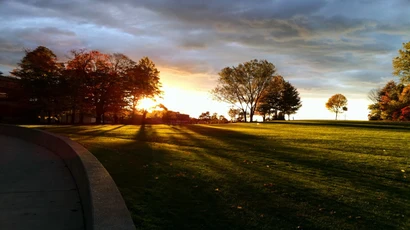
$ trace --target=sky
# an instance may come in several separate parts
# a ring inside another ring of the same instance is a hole
[[[49,47],[63,62],[71,49],[94,49],[108,53],[123,53],[136,61],[145,56],[153,60],[159,70],[164,93],[162,102],[170,109],[186,113],[196,117],[202,112],[208,111],[226,115],[229,106],[212,100],[210,92],[217,84],[218,72],[224,67],[237,65],[252,59],[265,59],[277,66],[277,72],[297,88],[300,93],[303,107],[293,117],[297,119],[333,119],[335,115],[326,110],[325,103],[330,96],[340,93],[347,97],[349,110],[343,118],[357,120],[367,120],[368,93],[371,89],[383,86],[387,81],[395,79],[392,75],[392,61],[404,42],[410,41],[410,0],[264,0],[252,1],[230,0],[210,0],[204,1],[178,0],[89,0],[67,1],[45,0],[0,0],[0,72],[9,73],[23,57],[25,48],[33,49],[40,45]]]

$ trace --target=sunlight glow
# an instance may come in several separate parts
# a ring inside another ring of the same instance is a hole
[[[140,109],[145,110],[150,112],[151,111],[156,107],[158,103],[153,99],[149,98],[144,98],[138,102],[137,109]]]

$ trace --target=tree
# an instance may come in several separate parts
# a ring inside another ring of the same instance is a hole
[[[159,76],[159,72],[152,61],[147,57],[145,57],[139,60],[138,64],[127,70],[126,74],[127,78],[126,83],[126,99],[128,103],[132,109],[132,116],[135,117],[135,108],[139,101],[143,98],[152,98],[163,93],[160,89],[161,85]]]
[[[269,84],[269,85],[263,93],[262,97],[258,104],[257,109],[258,113],[263,116],[263,121],[265,121],[267,115],[271,116],[270,115],[273,111],[276,120],[278,116],[279,105],[282,98],[284,87],[285,79],[281,76],[275,76]]]
[[[57,57],[51,50],[43,46],[39,46],[33,50],[25,50],[25,55],[19,63],[17,68],[12,71],[11,74],[21,79],[27,97],[26,99],[39,109],[38,113],[43,117],[45,112],[47,113],[49,123],[52,115],[56,112],[59,102],[58,102],[60,94],[59,86],[61,86],[60,78],[63,65],[57,62]]]
[[[211,117],[211,122],[214,123],[219,123],[218,116],[219,115],[215,112],[214,112]]]
[[[389,81],[382,89],[374,89],[369,93],[368,98],[374,103],[368,106],[370,112],[368,116],[369,120],[408,120],[410,117],[409,115],[410,107],[410,47],[410,42],[406,43],[403,43],[403,49],[399,50],[399,55],[392,60],[394,72],[392,73],[400,78],[401,82],[397,83],[393,81]]]
[[[343,112],[347,112],[348,110],[349,109],[345,106],[342,108]],[[345,115],[345,121],[346,119],[346,113]]]
[[[65,80],[67,83],[67,89],[69,93],[67,95],[68,99],[68,103],[71,111],[71,123],[75,122],[76,113],[79,112],[79,122],[83,124],[83,118],[85,113],[92,113],[93,110],[91,100],[91,89],[90,75],[91,67],[93,59],[92,53],[85,50],[71,50],[70,54],[73,56],[67,61],[66,68],[63,75]]]
[[[275,76],[267,88],[264,92],[261,99],[258,104],[257,109],[258,113],[263,116],[263,122],[267,114],[269,115],[273,112],[277,120],[279,116],[278,111],[281,111],[283,115],[288,115],[288,119],[290,119],[290,115],[296,113],[297,110],[302,106],[299,94],[296,88],[289,82],[284,80],[282,76]]]
[[[383,120],[395,120],[399,118],[400,110],[402,107],[400,101],[400,95],[404,87],[405,86],[401,84],[397,84],[393,81],[390,81],[381,89],[380,94],[380,98],[379,107],[381,111],[381,117],[379,117]]]
[[[345,96],[341,94],[336,94],[329,98],[329,99],[327,103],[326,104],[326,108],[332,112],[334,112],[336,115],[336,120],[339,113],[343,113],[343,107],[347,105],[347,100]]]
[[[398,84],[393,81],[389,81],[385,86],[378,91],[378,98],[380,99],[373,104],[369,105],[370,114],[368,116],[370,120],[407,120],[407,111],[406,107],[410,105],[410,85],[406,86],[400,83]]]
[[[261,98],[264,91],[268,86],[274,76],[276,69],[273,64],[265,60],[255,60],[257,59],[240,64],[235,67],[227,67],[221,70],[219,74],[218,85],[212,91],[214,98],[220,101],[226,102],[241,109],[244,114],[249,110],[250,120],[252,123],[253,117],[258,103]],[[246,122],[246,115],[245,120]]]
[[[204,122],[209,122],[211,120],[211,116],[209,111],[201,113],[200,117],[199,115],[199,120],[206,121]]]
[[[101,53],[95,50],[91,51],[79,50],[81,51],[71,51],[74,57],[67,63],[67,75],[74,84],[73,87],[72,107],[74,119],[75,111],[78,109],[80,113],[80,121],[84,112],[90,110],[95,113],[97,123],[103,122],[107,112],[116,122],[120,113],[124,114],[125,108],[131,107],[132,112],[130,117],[134,118],[137,104],[139,100],[145,97],[152,98],[161,93],[160,89],[159,72],[156,68],[154,63],[147,57],[142,58],[138,63],[135,62],[123,54],[115,53],[110,55]]]
[[[290,120],[290,115],[296,113],[297,110],[302,106],[300,98],[299,93],[295,87],[288,82],[284,82],[283,87],[278,105],[279,110],[283,112],[283,114],[288,115],[288,119]]]
[[[125,55],[120,53],[115,53],[109,56],[110,67],[111,69],[110,74],[112,75],[111,79],[115,80],[114,81],[109,89],[109,96],[107,100],[106,110],[113,118],[116,124],[118,120],[118,116],[124,117],[124,108],[130,107],[125,98],[127,95],[127,91],[126,89],[128,85],[127,80],[127,71],[135,66],[136,64],[135,62]]]
[[[345,106],[341,109],[345,112],[349,111],[347,110],[349,109]]]
[[[380,97],[381,97],[380,93],[381,89],[373,89],[369,91],[368,95],[368,99],[374,103],[376,103],[380,102]]]
[[[395,57],[393,60],[393,70],[394,68],[393,74],[399,77],[402,83],[410,83],[410,42],[406,42],[408,43],[403,43],[403,49],[399,50],[399,56]]]
[[[239,109],[236,109],[233,107],[229,109],[228,114],[231,119],[231,122],[234,122],[236,117],[239,115],[240,111]]]
[[[84,101],[85,106],[91,108],[95,111],[96,121],[97,124],[104,123],[104,115],[107,110],[108,102],[112,96],[112,89],[115,88],[115,84],[119,83],[117,76],[112,70],[112,64],[110,60],[110,55],[102,53],[96,50],[90,51],[81,51],[75,54],[73,59],[68,62],[67,68],[75,73],[78,73],[81,79],[79,80],[83,85],[83,90],[79,96],[79,102],[81,105]],[[82,116],[83,111],[80,111],[80,116]]]
[[[219,116],[218,120],[222,123],[228,123],[228,121],[223,115],[219,115]]]

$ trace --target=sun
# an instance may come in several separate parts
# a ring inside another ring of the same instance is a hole
[[[136,107],[139,109],[140,109],[144,110],[149,111],[153,110],[156,105],[157,107],[157,102],[154,100],[150,98],[145,98],[141,99],[138,103]]]

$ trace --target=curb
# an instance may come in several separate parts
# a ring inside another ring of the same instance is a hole
[[[11,125],[0,124],[0,135],[5,135],[17,138],[42,146],[60,156],[67,166],[71,173],[77,186],[83,207],[86,227],[87,230],[107,230],[111,229],[126,230],[135,230],[131,216],[119,191],[115,183],[109,174],[100,162],[89,151],[79,144],[66,137],[61,136],[45,131],[27,128]]]

